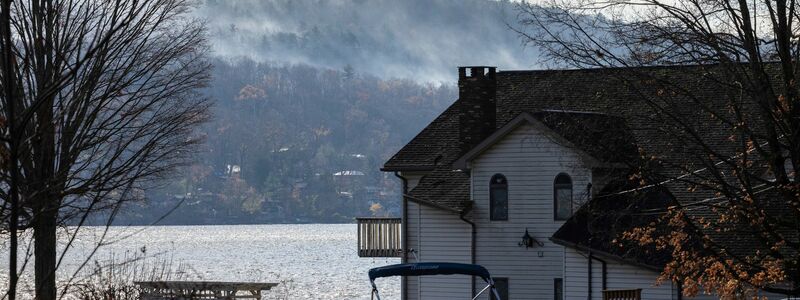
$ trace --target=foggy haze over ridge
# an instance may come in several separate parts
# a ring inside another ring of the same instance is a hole
[[[203,0],[193,14],[207,23],[212,68],[211,81],[203,93],[215,101],[213,120],[202,127],[205,140],[196,162],[163,188],[148,191],[147,198],[158,200],[132,208],[115,220],[122,224],[149,224],[157,221],[148,217],[185,202],[167,218],[158,222],[171,225],[348,222],[359,216],[395,216],[400,213],[401,187],[394,177],[380,171],[382,164],[458,98],[456,66],[492,65],[502,70],[539,68],[535,49],[524,47],[518,34],[509,28],[517,23],[517,12],[513,1],[472,0]],[[344,179],[342,174],[359,174]]]
[[[232,59],[247,58],[260,62],[283,64],[305,64],[315,67],[342,70],[349,67],[356,73],[371,74],[384,78],[407,78],[419,81],[451,83],[456,80],[455,67],[467,65],[493,65],[503,70],[535,68],[537,60],[534,49],[524,47],[516,33],[509,29],[507,24],[515,24],[516,14],[513,3],[508,1],[478,0],[455,1],[451,0],[335,0],[327,1],[315,0],[299,1],[293,0],[243,1],[205,0],[195,13],[208,22],[210,41],[214,55]]]

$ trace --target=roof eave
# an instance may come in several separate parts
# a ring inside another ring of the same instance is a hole
[[[384,166],[380,168],[380,171],[387,172],[410,172],[415,171],[413,172],[424,171],[432,171],[434,170],[434,166],[393,166],[395,167],[389,166]]]
[[[427,206],[443,210],[454,214],[461,215],[465,213],[465,210],[461,210],[451,207],[439,204],[428,200],[422,199],[406,194],[403,196],[410,201],[418,204]]]

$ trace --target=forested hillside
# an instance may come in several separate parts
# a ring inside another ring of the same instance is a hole
[[[456,67],[460,65],[495,65],[502,69],[529,68],[534,62],[533,53],[525,52],[516,34],[507,28],[515,19],[513,4],[507,1],[481,0],[268,0],[205,0],[195,13],[207,21],[211,48],[215,54],[213,80],[205,93],[216,102],[213,121],[205,126],[206,143],[201,150],[198,163],[185,169],[180,178],[160,189],[147,191],[147,200],[127,207],[118,218],[118,223],[150,223],[176,205],[182,205],[161,224],[207,224],[297,222],[349,222],[356,216],[398,214],[401,196],[398,178],[378,171],[383,162],[456,99]]]
[[[166,219],[165,223],[258,223],[281,222],[348,222],[355,216],[386,215],[399,213],[400,186],[397,178],[379,171],[380,164],[457,97],[453,85],[422,84],[406,79],[382,79],[345,70],[319,69],[304,65],[282,66],[243,60],[232,61],[216,60],[214,72],[215,83],[207,90],[209,96],[217,100],[214,119],[204,129],[207,140],[198,163],[187,168],[182,179],[161,189],[148,191],[149,200],[132,207],[118,218],[121,223],[138,223],[151,221],[180,202],[181,207]]]

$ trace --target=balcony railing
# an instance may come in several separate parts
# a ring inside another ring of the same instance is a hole
[[[402,253],[401,236],[402,220],[399,218],[357,218],[358,230],[358,255],[361,257],[400,257]]]
[[[603,290],[603,300],[642,300],[641,295],[642,289],[630,289],[626,290]]]

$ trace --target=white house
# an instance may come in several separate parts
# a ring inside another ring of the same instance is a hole
[[[679,286],[671,282],[655,285],[665,254],[644,249],[639,253],[609,246],[617,225],[581,210],[585,203],[623,215],[622,205],[634,201],[657,206],[674,200],[668,194],[655,190],[599,200],[592,197],[623,186],[631,169],[627,163],[637,156],[639,147],[659,147],[645,117],[640,118],[646,110],[625,87],[615,86],[609,74],[620,70],[518,71],[498,72],[492,67],[461,67],[459,71],[459,99],[390,159],[381,170],[394,173],[404,184],[403,217],[392,226],[369,232],[369,224],[380,224],[382,220],[360,219],[359,252],[361,256],[400,256],[404,262],[430,262],[441,261],[481,264],[492,273],[504,299],[602,299],[616,292],[645,299],[682,299]],[[406,277],[402,282],[402,299],[468,299],[482,287],[476,279],[466,276]],[[631,217],[632,223],[649,221],[646,217]],[[374,238],[377,232],[394,238]],[[714,299],[710,295],[693,299]]]

